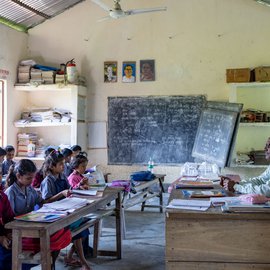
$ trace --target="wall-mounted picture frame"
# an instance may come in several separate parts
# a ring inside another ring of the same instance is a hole
[[[140,81],[144,82],[145,81],[155,81],[155,60],[151,59],[149,60],[140,60]]]
[[[122,67],[122,82],[127,83],[135,83],[136,81],[136,62],[134,61],[124,61]]]
[[[113,83],[117,82],[117,61],[105,61],[104,64],[104,82],[107,83]]]

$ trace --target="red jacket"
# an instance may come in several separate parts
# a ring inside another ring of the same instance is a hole
[[[2,191],[0,191],[0,235],[6,235],[9,230],[6,230],[4,227],[5,224],[13,220],[14,216],[14,214],[9,202],[7,195]]]

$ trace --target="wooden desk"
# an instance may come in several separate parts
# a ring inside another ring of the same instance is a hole
[[[220,207],[216,208],[211,207],[207,212],[203,212],[169,209],[166,210],[166,270],[252,270],[263,270],[270,269],[270,258],[269,254],[270,246],[270,215],[266,213],[222,213]],[[171,194],[170,200],[174,198],[181,198],[181,191],[174,189]]]
[[[155,208],[159,208],[161,214],[163,211],[163,194],[165,191],[163,185],[164,179],[166,175],[164,174],[155,174],[155,178],[153,180],[147,181],[132,181],[138,184],[134,186],[134,190],[136,191],[136,194],[132,195],[128,198],[124,204],[124,208],[128,208],[135,205],[139,203],[141,203],[141,211],[143,211],[147,207]],[[159,205],[154,205],[146,204],[146,201],[154,197],[159,197]],[[154,185],[158,185],[158,192],[153,191],[152,189]]]
[[[22,260],[20,259],[20,255],[22,252],[22,237],[40,238],[40,244],[41,262],[42,270],[51,270],[50,242],[50,235],[63,228],[69,225],[82,217],[87,215],[105,206],[109,203],[115,200],[116,233],[117,235],[116,252],[117,258],[121,259],[122,255],[122,241],[121,218],[121,190],[117,189],[111,189],[110,191],[106,190],[106,193],[103,197],[99,198],[94,202],[75,211],[69,215],[63,218],[51,223],[25,222],[16,220],[6,224],[6,228],[12,229],[12,235],[13,239],[12,244],[12,269],[17,270],[21,269]],[[108,255],[112,255],[112,251],[108,251]],[[103,250],[103,255],[106,255],[104,251]]]

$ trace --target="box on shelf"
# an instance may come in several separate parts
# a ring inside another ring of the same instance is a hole
[[[226,69],[226,79],[227,83],[238,82],[248,82],[252,81],[253,78],[252,73],[250,68],[241,68],[237,69]]]
[[[254,69],[255,73],[255,81],[263,82],[270,81],[270,67],[258,67]]]

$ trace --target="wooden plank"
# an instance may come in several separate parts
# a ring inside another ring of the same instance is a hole
[[[270,265],[268,264],[252,264],[232,263],[213,263],[207,262],[203,263],[191,262],[167,262],[166,265],[166,270],[268,270],[270,269]]]
[[[202,262],[206,261],[215,262],[231,262],[254,263],[270,263],[269,251],[270,249],[270,241],[268,241],[270,233],[269,220],[243,220],[233,220],[225,219],[211,220],[203,219],[180,219],[182,220],[167,219],[166,226],[166,260],[171,261],[179,260],[192,262]]]

